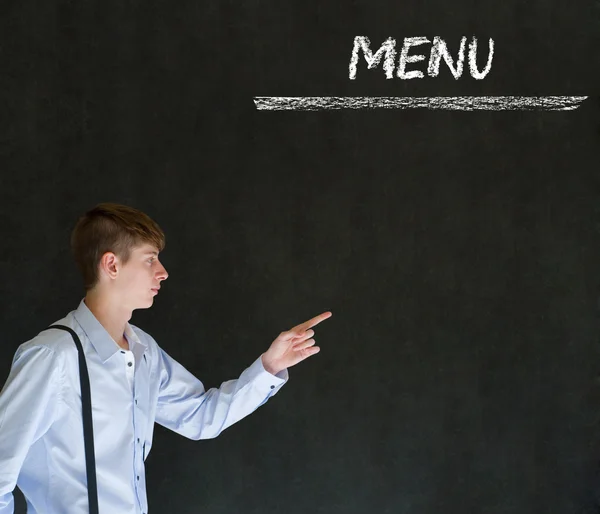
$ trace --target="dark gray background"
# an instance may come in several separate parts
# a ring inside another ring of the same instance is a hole
[[[187,514],[350,513],[595,513],[600,449],[600,361],[598,299],[600,290],[599,59],[599,2],[519,1],[490,2],[392,1],[175,2],[4,0],[0,5],[0,227],[1,322],[0,377],[6,377],[17,346],[77,306],[83,292],[68,250],[69,233],[79,215],[100,201],[117,201],[141,208],[157,220],[168,234],[163,260],[171,275],[151,311],[136,311],[133,319],[210,388],[236,376],[264,350],[279,332],[327,309],[335,314],[316,331],[322,354],[290,371],[290,381],[273,401],[213,441],[192,442],[157,426],[154,448],[147,461],[150,512]],[[592,95],[577,112],[506,112],[364,111],[268,113],[255,110],[253,96],[408,95]],[[383,70],[367,71],[362,59],[355,82],[347,78],[353,37],[366,34],[376,49],[386,37],[442,36],[454,53],[462,35],[497,42],[492,71],[485,80],[454,79],[443,63],[439,78],[385,81]]]

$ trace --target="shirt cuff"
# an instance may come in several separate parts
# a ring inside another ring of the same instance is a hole
[[[246,370],[248,374],[248,378],[253,384],[256,387],[264,390],[271,395],[275,394],[289,379],[288,369],[281,370],[277,375],[274,375],[265,370],[263,365],[261,356]]]

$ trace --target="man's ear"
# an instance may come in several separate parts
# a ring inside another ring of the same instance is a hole
[[[100,272],[104,274],[108,277],[112,279],[116,278],[118,271],[120,267],[120,261],[118,257],[112,252],[107,252],[102,255],[99,265]]]

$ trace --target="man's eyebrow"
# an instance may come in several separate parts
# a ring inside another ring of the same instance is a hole
[[[158,252],[154,251],[148,251],[143,254],[145,255],[151,255],[158,256]]]

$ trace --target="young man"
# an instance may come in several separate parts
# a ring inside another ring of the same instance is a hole
[[[133,208],[114,204],[100,204],[83,216],[74,229],[71,242],[76,261],[83,275],[86,293],[78,308],[56,323],[69,327],[79,336],[85,356],[90,381],[99,511],[103,514],[146,514],[148,510],[145,485],[144,462],[151,448],[154,421],[193,440],[217,437],[226,428],[252,412],[273,396],[288,379],[287,369],[319,351],[313,338],[313,327],[332,314],[326,312],[279,335],[262,355],[236,379],[206,391],[201,382],[163,351],[150,335],[129,323],[133,310],[150,307],[168,273],[159,260],[159,253],[164,247],[164,234],[158,225],[145,214]],[[12,514],[14,510],[13,490],[17,484],[25,495],[29,514],[81,514],[89,512],[77,347],[68,331],[48,328],[18,348],[8,379],[0,395],[0,514]]]

